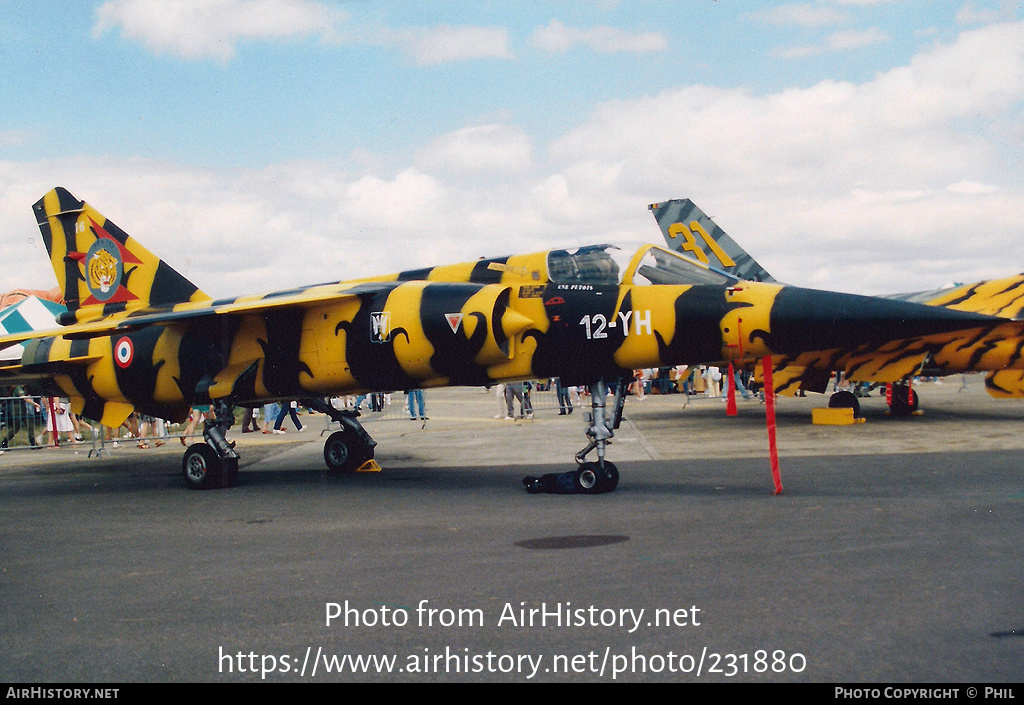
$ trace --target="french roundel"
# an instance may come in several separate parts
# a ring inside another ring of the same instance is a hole
[[[123,369],[128,367],[132,362],[134,355],[134,350],[132,341],[127,337],[121,337],[114,346],[114,358],[117,365]]]

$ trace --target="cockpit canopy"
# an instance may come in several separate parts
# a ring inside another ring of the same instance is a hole
[[[591,245],[572,250],[553,250],[548,253],[547,260],[548,277],[551,282],[562,284],[587,284],[613,286],[621,284],[621,276],[628,266],[630,258],[628,254],[624,257],[621,249],[612,245]]]
[[[638,249],[609,244],[581,247],[574,250],[551,250],[547,256],[548,279],[555,284],[587,284],[601,286],[613,286],[621,284],[646,285],[683,285],[706,284],[727,286],[738,282],[736,278],[673,252],[654,245],[644,245]]]

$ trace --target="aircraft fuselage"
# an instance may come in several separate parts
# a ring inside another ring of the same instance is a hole
[[[190,405],[224,398],[236,403],[454,385],[483,385],[518,379],[557,377],[570,386],[626,376],[638,368],[757,358],[801,349],[836,350],[849,354],[872,341],[919,340],[984,323],[978,316],[879,299],[804,290],[775,284],[746,282],[732,286],[704,285],[485,284],[420,281],[397,281],[324,304],[276,308],[244,315],[198,317],[104,336],[74,340],[58,337],[32,341],[22,361],[26,368],[64,363],[64,373],[53,376],[56,394],[86,401],[81,414],[101,419],[105,402],[130,404],[142,412],[178,419]],[[904,317],[909,305],[917,318]]]

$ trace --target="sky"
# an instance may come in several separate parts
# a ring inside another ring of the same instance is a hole
[[[0,0],[0,291],[56,285],[30,206],[55,185],[71,190],[214,297],[255,293],[486,257],[619,240],[663,241],[647,205],[672,198],[691,198],[781,282],[870,295],[922,290],[1024,272],[1024,19],[1019,2],[991,0],[811,0],[804,2],[725,0],[474,0],[104,0],[74,2]]]

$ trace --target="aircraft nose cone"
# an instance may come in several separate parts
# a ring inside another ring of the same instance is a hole
[[[906,339],[993,325],[1003,320],[991,316],[883,298],[788,287],[779,292],[771,311],[769,332],[764,336],[766,344],[775,353],[789,354],[813,350],[846,349],[880,345],[892,340]]]

